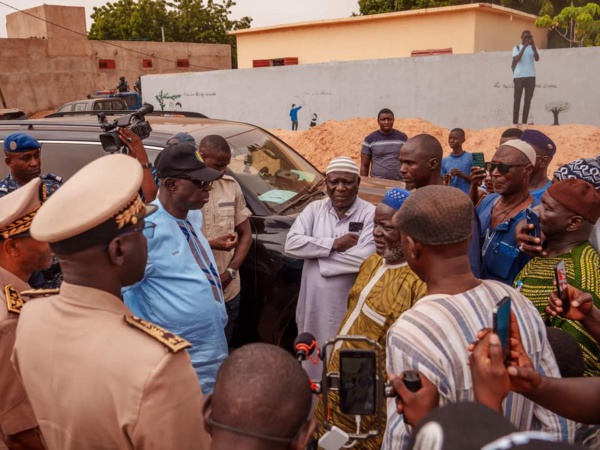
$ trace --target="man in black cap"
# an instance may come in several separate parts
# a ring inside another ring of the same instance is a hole
[[[126,81],[124,76],[121,76],[117,88],[119,92],[125,92],[129,91],[129,89],[128,82]]]
[[[202,389],[207,394],[212,392],[217,370],[227,355],[228,349],[224,331],[228,318],[224,302],[221,282],[214,257],[207,240],[202,233],[203,216],[200,210],[208,200],[212,182],[220,178],[223,174],[205,166],[193,145],[180,143],[163,149],[156,167],[161,186],[156,200],[151,203],[159,208],[152,219],[156,226],[154,237],[148,240],[148,260],[144,278],[140,283],[124,289],[123,295],[127,306],[137,315],[180,335],[191,343],[190,355]]]

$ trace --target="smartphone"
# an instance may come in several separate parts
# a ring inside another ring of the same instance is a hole
[[[510,364],[510,322],[511,298],[507,296],[501,300],[493,311],[493,332],[499,336],[503,352],[505,366]]]
[[[540,219],[537,213],[531,208],[527,208],[526,211],[527,224],[533,224],[534,228],[528,231],[529,235],[534,237],[541,238],[541,230]]]
[[[352,233],[360,233],[363,229],[364,225],[363,222],[350,222],[349,225],[349,232]]]
[[[568,296],[568,283],[566,273],[566,269],[564,261],[560,260],[555,267],[555,276],[557,292],[558,296],[562,303],[562,312],[561,317],[563,317],[569,312],[570,308],[570,302]]]
[[[374,350],[358,350],[342,349],[339,354],[340,360],[340,378],[339,382],[340,406],[341,412],[345,414],[358,415],[373,415],[376,411],[376,355]]]
[[[473,162],[473,166],[478,167],[484,170],[485,170],[485,162],[484,153],[480,152],[476,152],[472,153]]]

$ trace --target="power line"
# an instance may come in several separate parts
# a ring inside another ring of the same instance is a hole
[[[28,12],[21,10],[2,1],[0,1],[0,4],[27,15],[37,19],[75,34],[88,38],[87,34],[81,33],[77,31],[34,15]],[[174,63],[176,64],[178,61],[153,55],[154,54],[148,54],[137,50],[131,49],[115,43],[108,41],[98,39],[94,39],[94,41],[101,42],[110,46],[115,47],[144,56],[151,58],[155,58],[161,60]],[[193,64],[189,64],[189,67],[195,67],[210,70],[219,70],[221,69],[204,66]],[[91,41],[93,40],[87,39]]]

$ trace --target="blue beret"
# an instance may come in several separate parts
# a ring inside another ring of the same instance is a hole
[[[30,151],[40,149],[41,147],[40,143],[33,137],[27,134],[23,133],[14,133],[4,138],[4,151],[11,153],[17,153]]]
[[[173,139],[177,139],[180,144],[186,143],[189,144],[196,146],[196,142],[193,136],[186,132],[179,132],[170,137],[169,140]]]
[[[404,189],[398,188],[392,188],[386,192],[383,198],[381,203],[386,205],[392,208],[397,211],[398,211],[404,202],[410,194],[410,192]]]
[[[556,152],[556,146],[554,142],[545,134],[537,130],[528,129],[523,132],[520,139],[525,142],[526,142],[535,147],[548,153],[549,156],[553,157]]]

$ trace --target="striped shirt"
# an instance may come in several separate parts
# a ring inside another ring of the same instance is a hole
[[[397,375],[406,370],[415,369],[424,374],[439,389],[441,406],[451,402],[466,401],[475,401],[470,370],[466,362],[468,358],[467,346],[476,339],[477,332],[483,328],[492,326],[492,311],[502,298],[509,295],[512,300],[512,308],[518,319],[524,347],[537,371],[545,376],[560,377],[556,361],[548,342],[544,326],[539,314],[531,302],[511,287],[493,280],[485,280],[475,288],[458,295],[430,295],[423,298],[412,308],[401,316],[389,331],[387,337],[388,373]],[[546,410],[520,395],[510,392],[504,403],[504,416],[521,430],[540,430],[548,432],[564,441],[572,442],[574,434],[574,424]],[[393,399],[388,401],[388,421],[382,449],[391,450],[408,448],[410,436],[402,416],[397,413]]]
[[[361,146],[361,153],[370,156],[371,160],[370,176],[374,178],[381,178],[393,180],[401,180],[400,170],[399,155],[400,150],[408,138],[406,134],[397,130],[393,129],[390,134],[384,134],[379,130],[372,133],[365,138]]]

